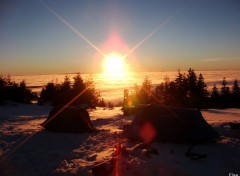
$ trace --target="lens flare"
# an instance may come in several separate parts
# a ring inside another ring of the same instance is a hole
[[[139,47],[150,38],[157,32],[166,25],[178,14],[184,9],[182,8],[177,10],[176,9],[175,13],[174,13],[171,15],[159,25],[151,32],[140,41],[126,53],[123,57],[125,58],[129,56],[131,54]]]
[[[55,11],[47,5],[47,4],[40,0],[39,2],[50,12],[64,24],[70,29],[79,37],[87,43],[94,49],[103,56],[106,56],[104,52],[95,45],[86,37],[73,26],[61,16]]]

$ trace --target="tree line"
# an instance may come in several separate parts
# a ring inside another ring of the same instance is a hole
[[[31,103],[31,101],[37,98],[37,94],[33,92],[29,89],[27,88],[26,83],[24,80],[19,83],[16,83],[14,80],[13,82],[10,75],[5,76],[0,75],[0,105],[4,105],[6,100],[17,102],[27,103]]]
[[[70,78],[66,75],[63,82],[61,83],[48,82],[42,89],[39,96],[37,93],[33,92],[26,86],[26,82],[24,80],[18,83],[12,80],[10,75],[4,76],[6,77],[0,75],[0,105],[4,105],[6,101],[10,101],[22,103],[30,103],[34,100],[38,100],[38,104],[42,104],[48,102],[53,106],[69,104],[71,106],[86,105],[89,107],[93,107],[99,104],[100,93],[95,87],[94,80],[90,77],[84,81],[79,73],[73,77],[73,82],[72,84]]]
[[[239,82],[236,78],[232,85],[228,85],[226,78],[223,78],[222,84],[219,89],[215,83],[211,89],[208,89],[202,74],[197,75],[193,69],[189,69],[187,73],[178,72],[175,78],[171,80],[166,76],[163,82],[154,86],[149,77],[145,77],[141,86],[135,85],[129,96],[132,105],[151,103],[156,103],[169,106],[198,108],[240,108],[240,89]],[[6,100],[18,102],[29,103],[33,100],[38,99],[39,104],[46,102],[50,102],[53,106],[60,105],[65,105],[69,102],[69,105],[76,106],[84,103],[90,107],[99,106],[113,108],[113,104],[110,102],[106,103],[102,97],[101,99],[100,92],[95,88],[95,84],[91,76],[84,81],[79,73],[73,77],[73,83],[70,78],[66,75],[62,83],[52,82],[47,83],[42,89],[39,96],[27,88],[25,80],[18,83],[11,80],[11,76],[0,76],[0,105],[3,105]]]
[[[195,108],[201,109],[204,108],[228,108],[232,107],[239,108],[240,106],[240,91],[239,80],[235,79],[232,86],[228,86],[225,76],[223,79],[222,84],[220,90],[215,83],[210,91],[207,87],[202,74],[196,75],[195,71],[190,68],[187,73],[181,73],[179,70],[174,80],[171,80],[166,76],[163,82],[154,86],[153,86],[152,82],[149,77],[145,77],[141,86],[135,85],[133,90],[130,94],[129,98],[134,106],[141,104],[152,103],[156,103],[169,106]]]
[[[88,106],[89,107],[93,107],[97,105],[99,101],[100,93],[95,87],[94,81],[93,80],[91,76],[87,79],[83,80],[80,74],[78,72],[73,78],[73,82],[72,84],[70,79],[71,78],[66,75],[63,82],[61,83],[48,82],[46,86],[44,86],[40,94],[40,99],[41,103],[46,102],[50,102],[53,106],[60,105],[64,105],[68,104],[71,106],[76,106],[84,104]]]

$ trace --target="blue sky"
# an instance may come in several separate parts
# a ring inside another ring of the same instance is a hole
[[[101,71],[101,64],[102,56],[92,47],[52,13],[42,4],[45,4],[63,19],[72,26],[105,53],[116,51],[124,54],[130,50],[157,28],[161,26],[155,33],[144,42],[125,59],[132,71],[162,71],[175,70],[179,69],[184,70],[191,67],[197,70],[236,69],[240,69],[240,0],[158,0],[154,1],[126,0],[39,0],[2,0],[0,7],[0,74],[41,74],[75,72],[79,72],[83,73],[88,72],[92,73]],[[113,35],[117,40],[118,44],[114,44]]]

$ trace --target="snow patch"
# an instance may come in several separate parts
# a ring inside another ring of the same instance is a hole
[[[30,175],[39,175],[74,176],[81,175],[92,176],[92,168],[98,163],[107,162],[113,158],[116,154],[115,145],[121,144],[129,151],[129,155],[118,155],[118,167],[115,167],[114,173],[119,172],[125,176],[140,175],[138,176],[159,175],[227,175],[233,173],[240,174],[239,162],[240,150],[240,132],[237,130],[232,130],[227,123],[230,121],[240,121],[240,109],[210,110],[204,110],[202,113],[206,120],[220,133],[221,137],[216,143],[212,143],[194,146],[193,152],[209,154],[207,158],[194,161],[186,157],[185,154],[191,144],[154,143],[150,146],[157,151],[157,154],[148,153],[147,149],[137,148],[133,148],[139,143],[125,139],[121,132],[123,125],[131,122],[133,116],[124,117],[120,108],[116,108],[112,110],[105,110],[101,108],[90,112],[90,116],[94,126],[98,128],[99,132],[94,133],[74,134],[57,133],[46,131],[39,124],[44,121],[51,109],[51,106],[26,105],[18,104],[16,105],[0,106],[0,158],[1,156],[0,172],[0,176]]]

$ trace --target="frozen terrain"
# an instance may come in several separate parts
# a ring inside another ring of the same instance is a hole
[[[120,143],[130,149],[139,143],[127,140],[121,133],[123,125],[131,122],[132,116],[124,117],[119,107],[109,111],[98,108],[99,109],[89,112],[94,126],[100,130],[98,133],[72,134],[58,133],[45,131],[39,124],[44,121],[52,107],[46,105],[42,106],[10,103],[5,106],[0,106],[0,175],[5,176],[50,175],[63,176],[67,175],[92,176],[92,167],[97,163],[111,159],[115,152],[114,146]],[[204,118],[222,135],[216,143],[212,143],[195,146],[193,151],[199,153],[206,153],[209,157],[198,160],[192,160],[184,156],[191,144],[152,143],[152,148],[155,148],[159,154],[147,156],[143,149],[138,149],[126,156],[119,155],[118,170],[115,175],[137,176],[160,175],[227,175],[231,173],[240,175],[240,131],[235,130],[231,130],[228,124],[229,121],[240,121],[240,109],[235,109],[217,110],[215,109],[202,111]]]

